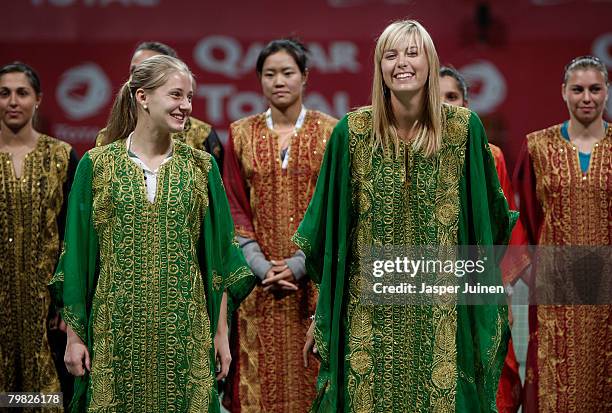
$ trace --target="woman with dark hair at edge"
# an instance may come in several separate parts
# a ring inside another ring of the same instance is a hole
[[[440,103],[439,62],[434,44],[426,30],[417,21],[405,20],[390,24],[379,37],[375,48],[372,105],[347,114],[336,126],[328,145],[313,198],[294,238],[306,255],[308,274],[320,284],[316,315],[304,347],[305,354],[315,345],[321,360],[317,397],[311,410],[319,412],[496,412],[495,398],[509,337],[506,305],[458,305],[434,301],[425,305],[371,305],[362,300],[363,272],[372,248],[419,246],[495,245],[507,243],[517,215],[511,213],[501,190],[482,124],[476,114],[467,109]],[[499,268],[490,275],[501,285]]]
[[[68,326],[68,341],[65,357],[67,369],[76,376],[75,393],[71,405],[71,411],[156,412],[172,411],[195,412],[216,412],[220,410],[215,381],[226,376],[231,362],[226,314],[238,305],[254,285],[254,278],[233,238],[233,226],[219,171],[211,155],[171,138],[171,134],[182,130],[192,108],[193,80],[191,72],[182,61],[168,56],[154,56],[138,65],[116,98],[107,130],[112,143],[89,150],[80,161],[69,197],[64,248],[50,288]],[[221,368],[214,374],[217,362]]]
[[[221,171],[223,170],[223,146],[213,126],[194,117],[190,116],[185,123],[185,126],[183,130],[172,134],[172,137],[197,149],[204,150],[214,156],[218,166]],[[137,65],[146,59],[153,56],[162,55],[178,58],[177,52],[169,46],[163,43],[155,41],[148,41],[139,43],[134,52],[130,64],[130,74],[134,71]],[[107,131],[104,127],[98,134],[96,138],[96,146],[100,146],[110,142],[107,139]]]
[[[270,106],[266,112],[232,122],[226,152],[224,179],[240,245],[251,268],[261,283],[245,301],[237,314],[237,340],[239,348],[233,383],[232,412],[305,412],[315,396],[316,365],[303,370],[301,348],[316,304],[316,291],[306,275],[303,252],[291,242],[291,238],[303,216],[314,189],[326,143],[337,120],[320,112],[306,109],[302,104],[304,87],[308,78],[307,49],[297,40],[283,39],[271,41],[261,52],[256,63],[256,70],[264,95]]]
[[[572,60],[565,68],[561,91],[569,113],[569,121],[528,134],[524,143],[514,177],[520,196],[521,219],[527,231],[530,244],[540,246],[529,284],[531,296],[537,299],[529,308],[529,340],[526,370],[524,412],[600,412],[612,410],[612,307],[609,300],[611,290],[612,255],[608,252],[602,265],[588,268],[594,261],[581,263],[569,279],[557,271],[571,268],[561,255],[548,254],[554,247],[576,246],[575,251],[564,247],[565,256],[574,256],[585,247],[604,246],[609,251],[612,244],[612,129],[603,117],[608,97],[608,69],[596,56],[581,56]],[[571,295],[585,291],[607,295],[603,302],[579,301],[583,304],[606,304],[594,306],[560,302],[555,299],[536,302],[551,289]],[[602,278],[595,281],[596,273]]]
[[[46,285],[50,280],[57,262],[64,233],[66,201],[78,160],[70,145],[39,132],[34,128],[33,123],[42,101],[41,85],[37,73],[29,66],[19,61],[0,67],[0,307],[0,323],[5,333],[0,341],[0,392],[60,392],[60,384],[50,350],[64,352],[65,337],[57,350],[48,344],[48,334],[53,334],[63,325],[51,301]],[[47,332],[47,320],[52,331]]]
[[[522,400],[522,386],[519,371],[519,367],[514,350],[512,339],[510,339],[498,390],[496,400],[499,413],[516,413],[520,407]],[[509,249],[501,264],[503,283],[512,292],[511,286],[516,283],[529,264],[529,257],[526,252],[527,236],[519,219],[513,230],[508,244],[517,248]],[[468,94],[469,86],[461,74],[454,68],[450,66],[442,66],[440,70],[440,89],[442,102],[463,107],[468,107]],[[510,177],[506,165],[504,154],[498,146],[489,143],[501,187],[508,202],[510,209],[515,210],[517,209]],[[508,308],[509,320],[511,327],[513,322],[509,295],[509,303]]]

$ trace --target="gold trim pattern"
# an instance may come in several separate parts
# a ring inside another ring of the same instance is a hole
[[[244,266],[237,269],[229,275],[227,279],[226,278],[225,287],[226,289],[233,285],[234,284],[245,278],[248,278],[252,276],[252,272],[251,271],[248,267]]]
[[[526,384],[537,383],[537,402],[539,410],[547,412],[602,411],[603,406],[612,407],[609,373],[612,362],[612,341],[610,337],[612,326],[612,306],[557,306],[541,305],[536,307],[537,331],[530,334],[529,344],[530,352],[534,351],[535,365],[528,365]],[[538,245],[612,245],[612,208],[612,127],[608,126],[606,136],[596,144],[592,151],[589,167],[586,173],[581,171],[577,148],[561,135],[561,125],[555,125],[546,129],[532,133],[527,136],[528,151],[533,164],[536,180],[536,196],[543,213],[543,218]],[[561,261],[563,257],[558,256],[553,259],[539,259],[536,268],[536,292],[545,291],[551,285],[557,285],[555,268],[566,268]],[[602,266],[600,274],[609,274],[612,270]],[[602,291],[610,291],[610,285],[600,287]]]
[[[300,232],[296,232],[292,237],[292,241],[307,255],[309,255],[311,250],[311,246],[309,240],[298,233]]]
[[[371,247],[389,247],[407,245],[456,245],[457,240],[459,205],[459,181],[462,175],[470,112],[462,109],[445,108],[446,118],[442,148],[436,156],[427,158],[403,144],[398,156],[379,150],[372,154],[371,129],[371,111],[367,108],[348,114],[352,185],[352,208],[356,216],[356,230],[352,236],[349,278],[349,296],[347,309],[345,402],[346,410],[354,412],[418,411],[454,412],[457,376],[456,345],[455,341],[457,318],[454,304],[442,304],[431,306],[365,306],[360,300],[362,265]],[[437,282],[442,282],[450,275],[440,274]],[[434,340],[422,340],[432,336]]]
[[[71,148],[69,144],[41,134],[34,149],[25,156],[22,175],[17,179],[12,159],[9,153],[0,152],[0,286],[0,309],[0,324],[7,333],[0,342],[0,390],[54,392],[59,390],[59,383],[46,334],[46,320],[51,300],[47,286],[53,275],[59,253],[60,245],[57,220],[64,203],[63,186],[67,179]]]
[[[202,121],[192,117],[189,117],[185,125],[183,132],[173,134],[173,138],[179,140],[196,149],[205,150],[205,143],[212,130],[212,126]],[[212,155],[218,156],[218,154],[214,154]]]
[[[213,343],[206,303],[205,287],[200,270],[197,251],[203,220],[208,208],[208,176],[211,166],[211,155],[175,141],[173,157],[159,168],[157,193],[153,204],[148,201],[141,169],[128,157],[125,142],[121,140],[89,151],[93,166],[93,223],[99,239],[100,253],[99,277],[92,305],[93,344],[89,410],[95,412],[130,411],[136,408],[146,411],[205,411],[216,396],[212,357]]]
[[[282,168],[278,135],[267,127],[264,114],[259,114],[234,122],[230,127],[234,148],[249,197],[255,233],[249,233],[239,226],[235,227],[237,234],[256,239],[268,260],[281,260],[292,256],[298,248],[291,240],[301,221],[313,194],[326,145],[336,120],[322,113],[308,110],[302,126],[291,138],[289,163],[286,169]],[[239,369],[239,389],[241,412],[307,412],[316,394],[315,385],[317,370],[315,363],[304,369],[302,356],[303,338],[310,324],[309,316],[314,312],[317,295],[312,281],[301,284],[299,291],[287,296],[275,296],[257,287],[244,301],[238,311],[238,328],[240,348]]]

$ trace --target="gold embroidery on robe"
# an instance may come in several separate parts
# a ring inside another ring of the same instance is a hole
[[[467,139],[469,111],[449,108],[442,149],[435,157],[428,159],[402,144],[399,157],[379,151],[372,156],[371,131],[371,112],[367,109],[349,114],[349,145],[351,156],[353,208],[357,216],[357,227],[353,236],[349,275],[349,295],[347,312],[346,375],[346,410],[354,412],[392,411],[425,411],[454,412],[457,376],[456,343],[457,316],[454,305],[442,304],[430,306],[365,306],[360,300],[362,263],[371,247],[411,245],[457,245],[459,202],[459,181],[461,177]],[[439,280],[443,280],[446,275],[439,275]],[[432,336],[434,340],[422,340]],[[407,164],[412,166],[407,173]]]
[[[251,233],[237,225],[236,234],[256,239],[268,260],[278,260],[290,257],[298,250],[291,239],[302,219],[313,193],[326,145],[336,120],[322,113],[308,110],[302,126],[291,139],[288,169],[282,169],[277,133],[267,127],[264,114],[254,115],[231,124],[231,131],[235,152],[248,188],[255,233]],[[258,286],[244,301],[238,311],[238,322],[240,353],[239,382],[240,407],[242,412],[304,412],[308,410],[316,394],[315,387],[317,372],[314,362],[304,370],[302,356],[303,338],[310,323],[309,317],[314,311],[316,304],[316,291],[312,283],[303,281],[299,291],[279,300]]]
[[[57,392],[60,388],[46,333],[46,322],[50,301],[47,285],[54,272],[60,248],[57,220],[64,202],[63,186],[67,179],[71,147],[66,143],[45,135],[40,135],[36,146],[25,158],[21,177],[17,179],[9,153],[0,153],[0,306],[0,324],[5,332],[0,343],[0,391]]]

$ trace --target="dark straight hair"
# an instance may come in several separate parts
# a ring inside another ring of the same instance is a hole
[[[27,64],[21,62],[15,61],[0,68],[0,76],[10,73],[23,73],[27,77],[30,84],[37,96],[40,96],[42,92],[41,89],[41,85],[39,77],[35,70]]]
[[[464,77],[460,74],[458,70],[451,66],[442,66],[440,69],[440,77],[450,77],[454,78],[457,82],[460,90],[463,96],[463,99],[467,101],[468,100],[469,86],[466,81]]]
[[[162,55],[170,56],[171,57],[178,58],[177,52],[172,48],[164,43],[153,41],[145,41],[147,42],[142,42],[138,45],[134,51],[134,53],[144,50],[150,50],[158,53]]]
[[[261,77],[265,60],[271,55],[280,51],[284,51],[292,56],[301,73],[305,74],[307,70],[308,56],[308,50],[299,40],[286,38],[288,39],[279,39],[269,42],[259,54],[256,64],[256,72],[258,77]]]

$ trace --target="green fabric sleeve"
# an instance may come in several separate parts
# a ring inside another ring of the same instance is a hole
[[[99,249],[97,234],[93,226],[92,217],[92,173],[93,167],[90,155],[86,153],[78,165],[68,200],[65,234],[62,251],[55,274],[51,281],[49,286],[54,303],[58,307],[65,322],[77,334],[90,350],[92,349],[91,327],[89,321],[90,310],[98,274],[97,270]],[[74,395],[69,410],[75,412],[85,411],[87,389],[89,378],[89,373],[84,376],[75,378]]]
[[[93,227],[92,218],[92,164],[89,154],[85,154],[78,166],[68,200],[68,206],[64,241],[62,251],[55,274],[50,283],[51,294],[56,305],[61,308],[62,316],[65,321],[71,328],[83,341],[87,342],[87,333],[88,321],[91,299],[94,293],[97,270],[98,244],[97,235]]]
[[[457,351],[458,357],[457,412],[496,412],[496,397],[498,384],[507,350],[507,344],[510,334],[507,316],[507,307],[494,305],[457,305]],[[460,196],[461,210],[459,222],[458,245],[507,245],[513,227],[518,217],[518,213],[510,211],[498,179],[493,157],[490,151],[484,129],[480,120],[474,112],[470,116],[467,146],[464,167],[464,173],[460,181]],[[494,271],[486,276],[496,278],[486,283],[502,285],[501,272],[496,264]],[[497,264],[501,257],[493,257]]]
[[[319,285],[319,295],[315,319],[315,340],[322,360],[317,385],[318,395],[313,407],[321,411],[338,411],[343,398],[342,390],[344,361],[340,344],[343,336],[343,302],[349,243],[349,231],[351,219],[351,198],[350,157],[348,143],[348,122],[346,116],[338,124],[333,131],[324,156],[313,197],[293,240],[306,255],[306,267],[308,276]]]
[[[252,290],[256,284],[256,280],[246,262],[238,244],[234,240],[234,225],[230,212],[229,205],[216,161],[211,156],[210,160],[212,164],[208,174],[208,187],[209,205],[204,217],[203,228],[201,236],[200,261],[203,265],[202,271],[206,286],[207,298],[211,320],[211,331],[213,335],[216,330],[222,294],[226,290],[228,298],[228,317]]]

